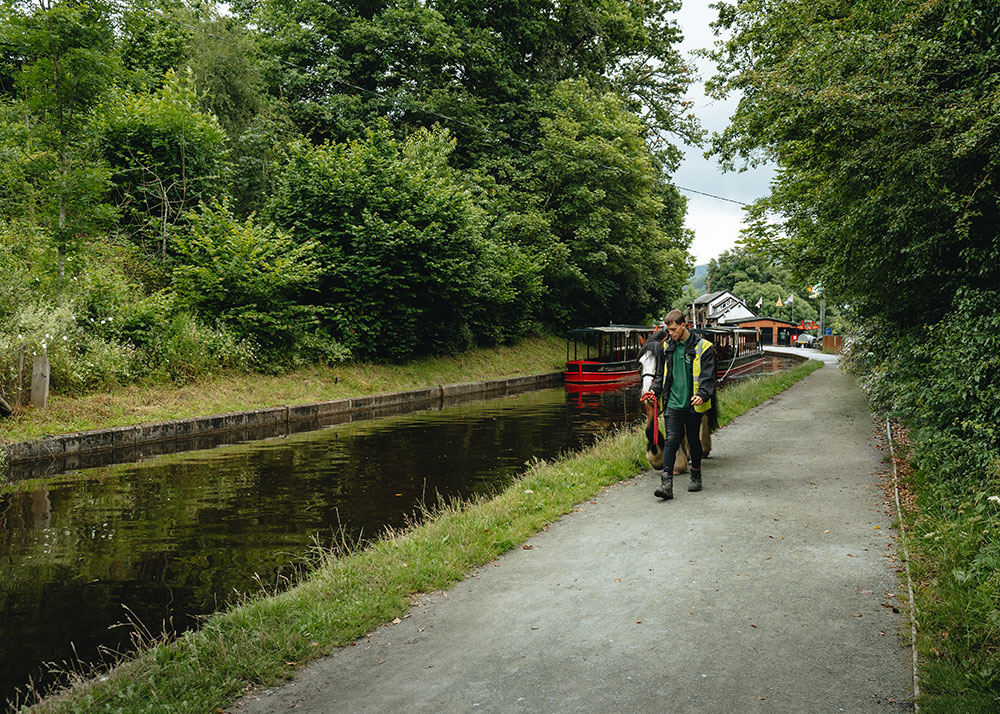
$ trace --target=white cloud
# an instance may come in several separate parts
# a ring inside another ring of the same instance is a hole
[[[714,159],[704,159],[701,147],[684,147],[685,158],[672,179],[677,186],[748,203],[767,193],[774,167],[763,167],[740,173],[723,173]],[[681,191],[689,198],[686,226],[696,233],[691,249],[697,264],[704,264],[724,251],[734,247],[744,225],[742,208],[736,204],[695,194],[690,191]],[[710,61],[689,55],[692,50],[711,47],[716,39],[710,27],[717,15],[706,0],[686,0],[676,19],[684,34],[684,40],[679,48],[686,58],[697,66],[702,79],[710,75],[714,68]],[[703,82],[698,82],[690,88],[686,98],[693,100],[695,113],[708,131],[720,131],[727,125],[729,117],[737,103],[733,97],[721,102],[705,96]]]

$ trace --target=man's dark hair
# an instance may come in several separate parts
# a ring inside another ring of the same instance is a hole
[[[678,324],[678,325],[686,323],[686,318],[683,312],[677,309],[674,309],[666,314],[665,321],[666,324]]]

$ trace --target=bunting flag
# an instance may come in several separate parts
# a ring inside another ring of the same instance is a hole
[[[783,304],[782,301],[779,294],[779,296],[776,302],[776,307],[782,307]]]
[[[792,303],[793,301],[794,294],[790,294],[789,297],[783,303],[787,305]]]
[[[755,306],[759,310],[762,305],[763,301],[763,296],[761,296],[757,302]]]
[[[814,299],[818,297],[822,292],[822,288],[821,283],[814,284],[816,285],[809,286],[809,298]]]

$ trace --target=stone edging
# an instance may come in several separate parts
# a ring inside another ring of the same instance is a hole
[[[245,411],[56,435],[2,446],[8,466],[30,462],[54,460],[66,457],[128,448],[141,445],[185,439],[195,436],[302,422],[387,407],[425,407],[455,398],[522,390],[563,384],[563,372],[439,386],[409,391],[353,397],[334,400]]]

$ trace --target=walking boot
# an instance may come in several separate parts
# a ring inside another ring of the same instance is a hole
[[[669,500],[673,498],[673,475],[669,473],[661,473],[661,484],[654,492],[654,496],[658,497],[665,500]]]
[[[687,490],[690,492],[702,491],[702,477],[700,469],[691,469],[690,476],[690,482]]]

